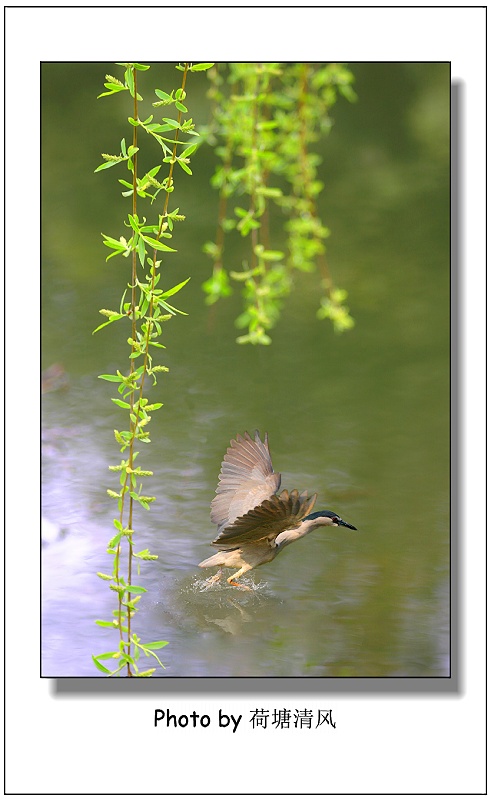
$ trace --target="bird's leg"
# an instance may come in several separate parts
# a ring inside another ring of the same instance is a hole
[[[206,583],[210,586],[219,581],[220,581],[222,574],[222,568],[220,568],[216,574],[207,579]]]
[[[252,591],[251,587],[247,586],[247,585],[236,582],[234,579],[239,577],[251,567],[243,567],[227,579],[228,584],[245,590]]]

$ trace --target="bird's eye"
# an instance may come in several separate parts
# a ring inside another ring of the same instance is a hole
[[[334,516],[333,518],[333,522],[334,524],[339,526],[340,518],[338,516]]]

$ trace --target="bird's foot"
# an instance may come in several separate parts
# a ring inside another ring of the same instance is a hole
[[[252,591],[251,587],[248,586],[244,584],[238,583],[230,578],[226,580],[229,584],[229,585],[248,591]]]
[[[220,569],[217,573],[206,580],[206,585],[210,586],[220,581],[222,575],[222,571]]]

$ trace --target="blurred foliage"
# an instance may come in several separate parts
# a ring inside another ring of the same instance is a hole
[[[215,241],[205,243],[204,250],[213,260],[213,274],[203,285],[209,305],[232,293],[232,281],[241,284],[245,308],[236,321],[237,327],[248,331],[236,339],[238,343],[269,344],[271,339],[268,332],[278,320],[284,298],[294,290],[294,271],[306,273],[320,271],[322,292],[318,317],[330,319],[337,333],[352,328],[354,322],[345,303],[347,292],[335,286],[327,263],[324,243],[330,232],[318,214],[317,199],[324,187],[318,176],[318,167],[322,160],[314,145],[332,129],[330,110],[340,95],[352,102],[356,97],[353,87],[354,75],[342,64],[271,63],[220,64],[207,72],[212,84],[209,94],[213,101],[213,121],[208,138],[220,159],[211,183],[220,193],[218,226]],[[225,233],[237,232],[248,243],[240,270],[226,266]],[[283,218],[284,239],[275,247],[270,244],[270,219],[275,211]]]

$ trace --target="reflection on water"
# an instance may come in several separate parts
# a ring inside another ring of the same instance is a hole
[[[181,300],[190,317],[173,320],[165,334],[170,372],[149,395],[165,405],[152,419],[152,447],[142,455],[142,466],[155,472],[145,483],[146,493],[158,497],[148,513],[139,509],[134,523],[138,544],[159,556],[157,562],[143,562],[138,582],[146,588],[134,626],[142,641],[166,640],[159,676],[439,676],[448,674],[448,195],[445,138],[426,137],[421,122],[413,136],[414,109],[424,107],[423,94],[447,98],[446,74],[439,64],[416,67],[357,65],[359,104],[339,109],[325,155],[325,215],[333,234],[328,243],[331,265],[349,291],[356,328],[340,338],[314,316],[319,301],[307,274],[300,277],[269,348],[239,348],[231,324],[238,311],[237,297],[211,311],[204,306],[200,285],[209,272],[197,241],[176,241],[179,251],[169,269],[173,283],[193,274]],[[120,367],[126,357],[121,329],[90,335],[98,323],[98,309],[118,303],[121,275],[104,258],[98,236],[114,206],[114,185],[100,180],[92,203],[81,197],[84,212],[59,202],[64,190],[49,153],[58,152],[60,132],[78,142],[79,155],[70,179],[84,187],[102,146],[79,135],[80,104],[74,104],[72,128],[68,110],[59,108],[62,72],[47,64],[44,186],[43,353],[45,372],[43,403],[43,674],[47,676],[98,675],[90,655],[115,649],[115,634],[95,625],[95,619],[110,619],[115,596],[95,573],[111,571],[111,557],[106,554],[115,508],[105,492],[117,483],[107,466],[121,461],[112,431],[122,423],[109,386],[95,377]],[[207,574],[196,567],[209,553],[215,531],[208,516],[224,449],[235,434],[256,429],[269,434],[274,468],[282,473],[282,487],[319,493],[317,508],[333,508],[359,530],[327,529],[314,532],[247,577],[252,591],[241,591],[225,583],[206,586]],[[215,207],[208,188],[210,163],[196,160],[196,181],[178,197],[183,212],[199,219],[204,231],[215,229]],[[405,91],[406,118],[399,105],[400,92],[383,91],[382,80]],[[80,254],[71,247],[74,225],[79,229]],[[96,101],[85,93],[81,101],[87,114]],[[94,75],[94,99],[98,92],[104,67]],[[390,120],[398,119],[397,143],[391,137]],[[446,108],[443,103],[440,120],[446,132]]]
[[[159,554],[159,561],[143,565],[139,580],[147,589],[134,625],[143,641],[164,639],[170,642],[160,655],[167,670],[158,669],[157,674],[171,676],[354,676],[446,674],[446,593],[441,591],[445,571],[437,583],[422,577],[420,586],[404,579],[404,561],[415,555],[400,524],[399,534],[404,540],[396,556],[387,546],[394,533],[375,519],[380,502],[373,494],[341,492],[338,501],[360,525],[360,532],[317,531],[282,553],[278,559],[243,578],[251,592],[230,587],[225,581],[210,585],[197,564],[206,555],[214,530],[208,520],[208,507],[218,468],[216,462],[206,471],[208,459],[200,459],[192,446],[190,453],[179,452],[168,438],[165,451],[174,453],[183,466],[168,465],[154,478],[161,492],[147,528],[141,528],[140,544]],[[105,473],[99,437],[80,426],[51,428],[46,427],[44,514],[55,535],[48,538],[43,549],[43,675],[93,675],[90,654],[114,649],[114,635],[94,625],[95,619],[109,619],[115,599],[94,573],[110,570],[110,557],[105,554],[105,544],[111,535],[111,512],[105,501]],[[55,415],[75,416],[75,409],[65,402]],[[175,432],[176,441],[187,441],[184,432]],[[106,441],[107,456],[110,461],[112,442]]]

